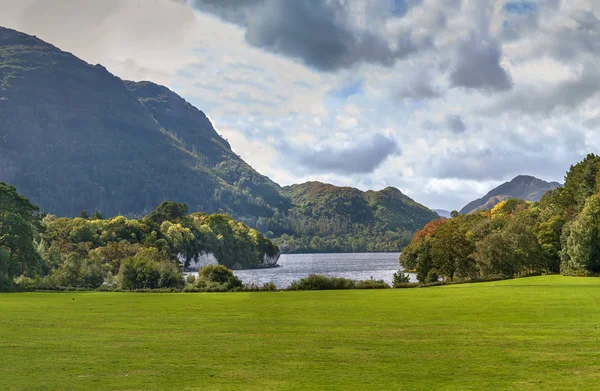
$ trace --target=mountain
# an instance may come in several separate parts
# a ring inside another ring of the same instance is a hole
[[[561,186],[561,184],[556,182],[549,182],[530,176],[521,175],[515,178],[511,181],[503,184],[492,190],[483,197],[468,204],[458,213],[463,214],[468,214],[491,209],[496,205],[501,202],[512,198],[521,199],[529,201],[539,201],[546,192],[553,190]]]
[[[93,66],[38,39],[12,30],[1,28],[0,37],[0,180],[11,183],[36,204],[59,215],[72,216],[83,210],[100,209],[105,215],[128,214],[141,214],[154,209],[162,200],[176,200],[188,204],[190,209],[211,212],[223,211],[240,217],[260,215],[272,216],[274,207],[286,208],[289,203],[279,193],[279,186],[255,171],[234,153],[227,142],[217,134],[206,115],[166,88],[150,83],[124,82],[99,65]]]
[[[191,212],[226,213],[273,238],[288,244],[296,240],[309,245],[291,245],[287,248],[310,248],[319,250],[362,251],[369,249],[397,250],[410,241],[413,232],[438,216],[393,188],[377,192],[363,192],[321,184],[306,184],[284,188],[257,172],[233,152],[229,143],[217,133],[207,116],[168,88],[149,82],[123,81],[98,64],[94,66],[35,37],[0,27],[0,180],[15,186],[19,192],[46,211],[61,216],[74,216],[83,210],[99,210],[106,217],[122,214],[138,217],[152,211],[164,200],[186,203]]]
[[[282,193],[291,199],[293,207],[290,211],[289,227],[296,235],[284,235],[277,242],[284,252],[302,252],[325,251],[331,252],[346,251],[399,251],[405,243],[409,243],[414,232],[438,217],[435,213],[406,196],[398,189],[390,187],[380,191],[369,191],[365,192],[349,187],[339,187],[318,182],[309,182],[302,184],[284,187]]]
[[[432,211],[436,213],[439,216],[445,218],[450,218],[451,216],[451,212],[446,210],[440,209],[432,209]]]

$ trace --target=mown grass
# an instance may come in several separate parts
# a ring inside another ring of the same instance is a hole
[[[214,294],[38,293],[0,295],[0,390],[168,390],[366,389],[519,390],[598,389],[600,378],[600,279],[551,276],[477,284],[418,289],[367,291],[278,292]]]

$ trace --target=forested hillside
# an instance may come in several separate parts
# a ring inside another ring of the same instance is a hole
[[[370,251],[398,251],[409,242],[414,232],[429,222],[437,218],[436,214],[403,194],[397,189],[390,187],[378,192],[371,191],[365,192],[350,187],[338,187],[317,182],[309,182],[304,184],[285,187],[282,193],[290,198],[294,206],[290,213],[288,221],[289,234],[285,234],[277,241],[284,252],[306,252],[325,251],[329,252]]]
[[[83,210],[91,214],[95,209],[107,217],[121,215],[140,217],[150,212],[165,200],[187,204],[191,212],[226,213],[277,240],[286,251],[397,251],[408,242],[413,232],[437,216],[394,189],[363,193],[357,190],[325,185],[304,184],[284,189],[256,171],[233,152],[228,142],[217,133],[206,115],[169,89],[152,83],[123,81],[99,65],[93,66],[37,38],[0,27],[0,180],[10,184],[44,211],[60,216],[75,217]]]
[[[559,273],[571,275],[595,275],[600,273],[600,157],[590,153],[585,160],[572,167],[565,177],[565,185],[547,193],[537,202],[512,199],[500,202],[491,210],[456,217],[449,220],[442,219],[430,223],[416,234],[411,244],[404,249],[400,262],[405,268],[417,271],[419,280],[433,282],[439,277],[451,280],[467,280],[485,276],[512,276],[545,273]]]

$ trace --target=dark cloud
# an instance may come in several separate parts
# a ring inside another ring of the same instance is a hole
[[[393,93],[394,98],[398,100],[411,99],[419,100],[420,99],[429,99],[436,98],[441,96],[441,92],[428,81],[424,78],[418,78],[407,83],[396,89]]]
[[[454,133],[459,134],[465,132],[467,128],[464,122],[461,117],[462,116],[456,115],[448,115],[446,118],[446,123],[448,128]]]
[[[467,38],[457,43],[455,60],[450,73],[450,82],[455,87],[463,87],[469,89],[476,89],[484,91],[505,91],[511,89],[513,84],[510,76],[500,64],[502,56],[502,50],[500,44],[492,38],[488,36],[482,35],[476,31],[472,31]]]
[[[501,65],[502,55],[502,45],[490,34],[490,20],[493,10],[491,2],[477,0],[465,3],[464,11],[469,15],[473,26],[465,36],[457,41],[454,51],[454,56],[450,66],[449,79],[452,86],[488,92],[506,91],[512,88],[513,83],[511,77]]]
[[[284,142],[279,148],[280,153],[284,156],[288,162],[299,165],[303,168],[322,173],[333,173],[345,175],[356,174],[366,174],[371,173],[383,163],[390,156],[399,153],[399,147],[396,140],[390,137],[379,134],[376,134],[371,137],[360,140],[355,144],[345,148],[339,148],[331,146],[327,146],[316,149],[307,149],[303,146],[295,146]]]
[[[347,5],[339,1],[305,0],[284,1],[278,0],[194,0],[191,4],[198,10],[214,14],[225,20],[246,27],[245,39],[251,45],[284,56],[299,59],[308,65],[322,71],[334,71],[350,67],[361,62],[391,66],[399,59],[418,49],[407,34],[392,45],[383,37],[363,28],[358,28],[351,16]]]

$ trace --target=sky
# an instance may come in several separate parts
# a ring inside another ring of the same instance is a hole
[[[0,0],[0,24],[41,38],[93,64],[100,63],[117,76],[135,81],[148,80],[168,86],[207,114],[218,131],[249,164],[281,185],[317,180],[337,185],[378,190],[392,185],[429,208],[458,209],[498,185],[523,173],[551,181],[562,181],[566,171],[588,153],[600,153],[600,0],[147,0]]]

